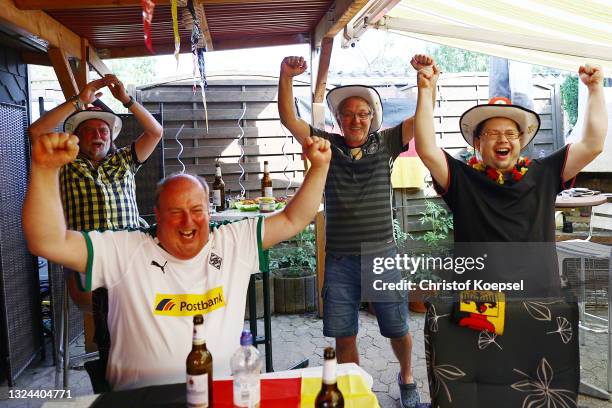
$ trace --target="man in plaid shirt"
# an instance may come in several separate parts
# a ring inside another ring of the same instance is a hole
[[[139,216],[136,198],[135,173],[153,152],[162,136],[163,128],[147,110],[130,96],[119,79],[112,74],[88,83],[79,93],[47,113],[30,126],[29,133],[32,142],[42,135],[53,131],[64,121],[64,131],[77,135],[79,139],[79,154],[76,160],[63,166],[60,173],[61,195],[68,228],[81,231],[136,228],[146,224]],[[93,312],[96,331],[95,340],[98,345],[101,361],[105,366],[110,343],[106,321],[108,302],[106,288],[91,292],[82,292],[77,289],[75,274],[69,273],[68,278],[69,292],[75,303],[86,312]],[[103,94],[97,91],[107,86],[114,98],[118,100],[132,113],[145,131],[128,147],[117,149],[113,142],[120,132],[122,123],[120,118],[114,114],[94,107],[84,109]]]

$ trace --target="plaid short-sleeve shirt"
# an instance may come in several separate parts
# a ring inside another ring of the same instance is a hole
[[[110,154],[95,168],[89,160],[81,157],[62,167],[60,174],[61,196],[68,228],[79,231],[100,230],[113,230],[140,227],[141,223],[136,198],[135,174],[142,164],[136,158],[133,144],[128,147],[121,148]]]

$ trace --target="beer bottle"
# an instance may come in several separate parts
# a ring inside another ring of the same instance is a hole
[[[222,178],[221,168],[219,163],[215,163],[216,170],[215,179],[212,186],[213,196],[213,204],[217,211],[221,211],[225,210],[225,184]]]
[[[212,406],[213,396],[213,361],[211,353],[207,350],[206,343],[203,332],[203,316],[200,314],[193,316],[194,327],[192,349],[187,357],[186,366],[187,407],[192,408],[207,408]]]
[[[261,197],[273,197],[273,193],[272,180],[270,176],[269,169],[268,161],[264,161],[264,173],[263,177],[261,181]]]
[[[322,387],[315,401],[315,408],[344,408],[344,402],[342,394],[337,385],[336,371],[337,365],[336,354],[334,348],[328,346],[324,351],[324,360],[322,382]]]

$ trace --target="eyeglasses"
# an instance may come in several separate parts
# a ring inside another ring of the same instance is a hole
[[[503,135],[507,140],[512,141],[518,140],[523,133],[515,130],[508,130],[504,132],[494,130],[490,130],[481,133],[481,137],[488,139],[494,139],[499,140]]]
[[[372,112],[369,112],[364,111],[355,113],[351,112],[340,112],[339,116],[343,119],[341,120],[351,120],[355,117],[359,120],[366,120],[368,119],[372,116]]]

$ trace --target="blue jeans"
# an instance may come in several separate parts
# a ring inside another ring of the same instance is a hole
[[[358,333],[358,314],[362,292],[362,266],[367,274],[371,264],[365,255],[362,263],[362,255],[340,255],[342,254],[326,253],[325,276],[322,296],[324,305],[323,327],[323,334],[328,337],[342,337],[353,336]],[[386,302],[371,302],[375,310],[381,335],[388,338],[399,338],[405,336],[409,332],[407,295],[404,291],[398,298],[398,301]],[[395,249],[382,256],[395,256]]]

